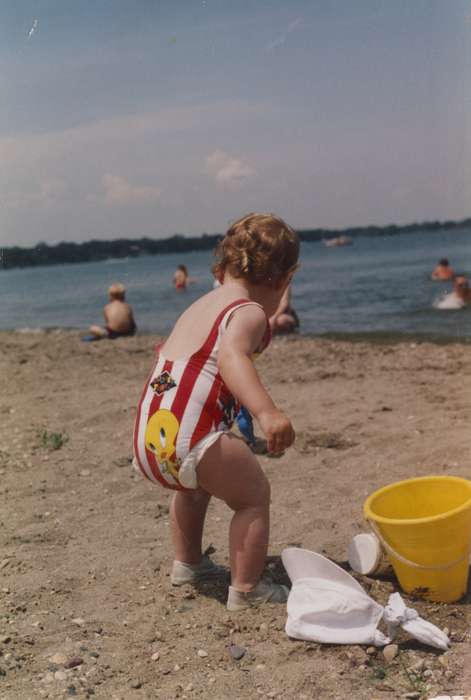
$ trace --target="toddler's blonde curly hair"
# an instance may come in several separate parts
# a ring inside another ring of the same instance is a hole
[[[234,278],[242,278],[253,284],[262,284],[272,287],[276,287],[290,271],[294,271],[299,255],[299,238],[296,232],[291,228],[280,218],[270,213],[251,213],[231,224],[224,238],[219,242],[215,251],[216,262],[212,269],[217,280],[222,281],[226,269]]]

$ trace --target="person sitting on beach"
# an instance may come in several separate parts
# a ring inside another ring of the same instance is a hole
[[[288,286],[282,297],[279,305],[276,311],[269,319],[270,326],[273,334],[286,334],[294,332],[295,330],[299,328],[299,319],[294,309],[291,304],[291,290]]]
[[[184,265],[178,265],[178,266],[173,276],[173,283],[176,290],[182,290],[186,289],[190,281],[187,267]]]
[[[143,392],[137,414],[134,436],[135,464],[145,477],[174,491],[170,512],[170,524],[175,554],[170,579],[173,585],[198,582],[222,574],[221,569],[202,553],[202,533],[209,501],[212,496],[222,500],[233,510],[229,541],[231,576],[227,605],[228,610],[235,611],[267,602],[286,603],[288,591],[286,587],[262,579],[269,538],[270,485],[257,459],[243,440],[230,432],[239,404],[243,404],[256,419],[267,440],[268,451],[273,454],[281,453],[293,443],[295,436],[290,419],[277,407],[262,383],[253,363],[253,357],[268,345],[270,333],[268,319],[275,311],[297,268],[299,241],[297,234],[275,215],[258,213],[248,215],[233,224],[217,247],[214,274],[223,283],[196,301],[180,316],[169,337],[159,349],[155,365]]]
[[[464,305],[471,303],[471,289],[469,284],[469,280],[464,276],[459,275],[455,278],[453,286],[453,292]]]
[[[431,279],[437,281],[445,281],[453,279],[454,275],[454,271],[450,266],[447,258],[442,258],[434,269],[431,274]]]
[[[125,302],[125,298],[126,288],[120,283],[114,283],[108,288],[109,303],[105,305],[103,312],[106,324],[104,328],[97,325],[92,325],[89,330],[97,339],[104,338],[114,339],[123,336],[133,336],[137,330],[131,306]]]

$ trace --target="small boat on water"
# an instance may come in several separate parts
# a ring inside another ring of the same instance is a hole
[[[351,237],[344,235],[328,239],[323,239],[323,242],[326,247],[337,247],[351,245],[354,243]]]

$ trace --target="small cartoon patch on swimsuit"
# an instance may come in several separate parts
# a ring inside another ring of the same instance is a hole
[[[150,383],[150,385],[154,392],[159,396],[176,386],[176,383],[173,379],[168,371],[164,371]]]
[[[219,407],[222,411],[222,420],[225,425],[230,428],[234,422],[238,412],[238,408],[235,401],[232,397],[225,399],[220,396],[218,400]]]
[[[161,409],[155,412],[148,421],[145,436],[145,447],[154,454],[162,473],[170,473],[178,482],[178,472],[181,465],[181,461],[176,455],[176,442],[180,425],[175,415],[166,409]]]

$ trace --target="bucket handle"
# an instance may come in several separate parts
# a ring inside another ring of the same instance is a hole
[[[448,569],[459,564],[464,560],[468,558],[471,550],[468,547],[468,551],[464,555],[453,561],[447,564],[435,566],[428,566],[416,563],[409,560],[401,555],[390,546],[385,540],[379,530],[375,522],[367,518],[367,522],[375,535],[376,535],[386,552],[404,564],[411,567],[422,570],[428,570],[439,571]]]

